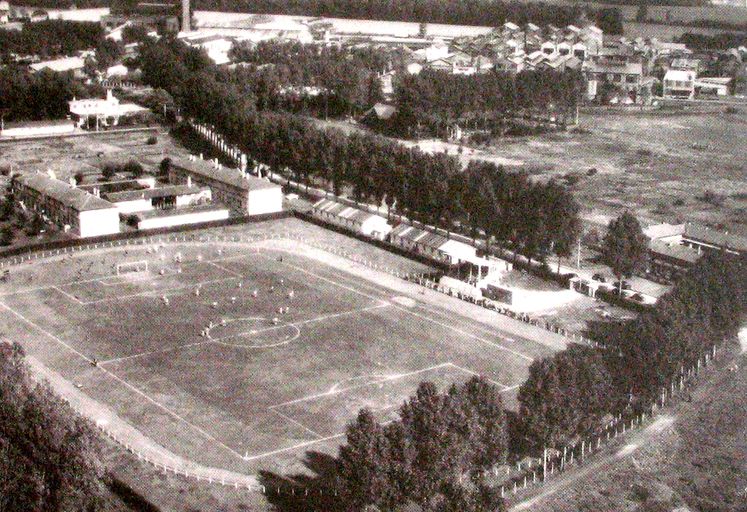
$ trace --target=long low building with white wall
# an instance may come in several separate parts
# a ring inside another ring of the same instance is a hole
[[[166,210],[210,203],[212,198],[211,191],[208,187],[196,187],[189,183],[185,185],[173,185],[156,188],[148,188],[140,190],[130,190],[106,194],[105,198],[116,206],[121,214],[128,214],[156,210]]]
[[[322,199],[313,205],[313,211],[316,216],[339,226],[346,227],[364,235],[383,241],[392,230],[392,227],[384,217],[349,206],[330,199]]]
[[[188,160],[180,159],[172,159],[169,171],[169,181],[173,184],[191,184],[210,188],[213,200],[226,206],[233,212],[242,215],[255,215],[275,213],[282,211],[282,188],[268,180],[244,174],[240,170],[226,168],[215,162],[202,160],[194,157]]]
[[[135,224],[138,230],[145,230],[177,226],[223,220],[229,218],[229,210],[223,206],[217,205],[201,204],[203,205],[189,206],[183,208],[166,210],[154,210],[138,212],[132,215]]]
[[[81,237],[88,237],[120,233],[119,212],[113,204],[97,196],[68,183],[53,178],[45,174],[37,173],[17,176],[11,181],[11,188],[16,200],[22,202],[26,209],[40,214],[65,232],[71,232]]]

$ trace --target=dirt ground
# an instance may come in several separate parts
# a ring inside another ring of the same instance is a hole
[[[109,132],[74,137],[54,138],[3,142],[0,146],[0,169],[8,169],[13,172],[53,171],[58,179],[66,180],[81,171],[89,179],[96,179],[105,163],[124,163],[132,159],[142,164],[146,171],[157,171],[159,163],[167,156],[188,157],[188,152],[172,138],[166,131],[159,128],[151,131],[127,132],[123,133]],[[157,136],[157,143],[152,145],[147,144],[148,137]]]
[[[733,231],[747,233],[747,155],[743,150],[747,141],[747,122],[742,114],[715,113],[711,114],[596,114],[582,114],[578,133],[560,133],[501,140],[489,147],[478,148],[481,152],[497,157],[519,161],[534,175],[540,177],[576,180],[573,188],[584,209],[584,216],[606,225],[606,220],[626,209],[632,210],[641,220],[674,222],[688,220],[715,225],[720,224]]]

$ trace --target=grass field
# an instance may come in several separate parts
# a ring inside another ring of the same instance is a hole
[[[291,242],[274,241],[238,247],[193,244],[168,246],[155,253],[120,249],[51,262],[40,262],[14,274],[15,290],[6,290],[0,299],[2,337],[20,341],[30,353],[141,430],[147,436],[177,454],[203,464],[238,471],[294,469],[306,449],[333,451],[342,439],[345,425],[362,406],[371,407],[383,422],[392,418],[397,408],[422,380],[430,380],[442,387],[480,373],[494,381],[510,406],[532,360],[556,350],[552,345],[505,333],[447,309],[383,286],[384,279],[365,280],[340,269],[329,254]],[[150,259],[149,272],[112,275],[115,262]],[[178,251],[184,259],[179,266],[173,260]]]
[[[747,232],[747,158],[741,149],[747,142],[747,132],[743,114],[712,113],[704,114],[641,115],[594,113],[582,115],[580,121],[584,133],[561,133],[501,140],[490,146],[479,148],[479,158],[511,159],[520,163],[540,178],[575,176],[579,179],[573,188],[588,217],[599,216],[606,225],[606,219],[630,208],[643,220],[672,222],[688,220],[724,225],[732,231]],[[717,204],[699,199],[709,190],[718,196]],[[587,174],[590,169],[596,169],[591,177]]]

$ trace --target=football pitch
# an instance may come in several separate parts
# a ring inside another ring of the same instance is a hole
[[[345,426],[362,407],[369,407],[383,422],[395,418],[399,407],[421,381],[430,380],[442,388],[480,373],[492,381],[501,391],[508,406],[515,407],[515,395],[533,359],[551,354],[553,347],[537,338],[551,333],[520,336],[464,316],[448,305],[458,301],[444,297],[443,305],[419,296],[415,286],[401,281],[400,288],[388,286],[393,277],[367,269],[370,279],[351,272],[349,262],[295,241],[279,240],[238,245],[176,244],[141,250],[106,249],[93,255],[81,253],[54,263],[66,271],[37,272],[29,284],[14,290],[0,290],[0,334],[6,339],[20,342],[32,356],[79,387],[83,392],[111,409],[152,440],[176,454],[200,464],[241,472],[295,469],[306,450],[333,452],[344,439]],[[118,263],[147,260],[149,270],[119,274],[111,271]],[[70,267],[79,268],[71,280]]]

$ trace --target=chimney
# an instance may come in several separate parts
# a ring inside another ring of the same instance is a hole
[[[190,9],[190,0],[182,0],[182,25],[181,30],[184,32],[188,32],[191,30]]]

